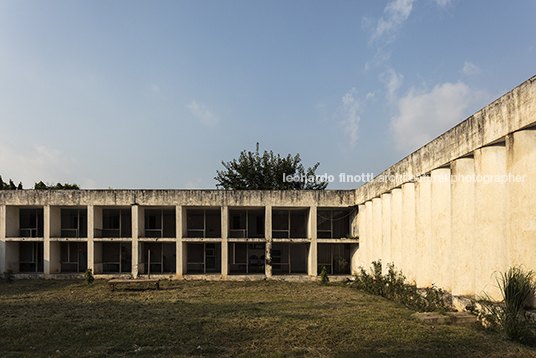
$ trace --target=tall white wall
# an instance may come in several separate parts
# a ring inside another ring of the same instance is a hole
[[[451,259],[453,270],[454,279],[452,285],[452,294],[459,296],[470,295],[474,293],[475,275],[477,267],[475,261],[476,252],[475,247],[475,183],[473,176],[475,173],[475,164],[473,158],[462,158],[453,162],[451,166],[453,180],[451,188],[451,204],[452,236]]]
[[[394,188],[391,193],[391,260],[396,266],[400,267],[400,263],[402,260],[402,253],[403,249],[402,244],[402,212],[403,208],[402,197],[402,189],[398,188]]]
[[[474,152],[476,181],[475,186],[475,230],[474,241],[477,247],[475,251],[475,263],[478,270],[475,270],[475,293],[479,295],[485,292],[495,298],[499,298],[500,294],[495,279],[495,273],[501,272],[507,269],[506,210],[506,183],[498,182],[494,179],[499,178],[506,174],[506,147],[501,145],[480,148]]]
[[[387,272],[387,264],[392,262],[392,248],[391,225],[391,193],[386,193],[381,196],[382,204],[382,249],[380,257],[382,258],[384,274]]]
[[[383,240],[382,229],[383,225],[382,214],[382,198],[374,198],[372,201],[372,239],[370,243],[369,249],[372,254],[370,261],[375,261],[380,258],[383,251]]]
[[[428,176],[417,182],[415,190],[415,218],[416,236],[415,240],[416,246],[416,284],[420,287],[429,287],[434,281],[434,275],[431,269],[432,262],[432,254],[433,250],[432,237],[432,222],[431,199],[431,184],[430,177]]]
[[[452,275],[450,258],[451,244],[451,215],[450,198],[451,194],[450,181],[450,168],[441,168],[432,170],[431,175],[431,230],[431,237],[432,241],[431,254],[431,268],[433,271],[433,282],[438,286],[450,291],[452,286],[451,277]]]
[[[522,265],[527,269],[536,271],[536,257],[534,249],[536,244],[536,129],[515,132],[506,137],[507,163],[507,171],[509,175],[509,180],[507,184],[507,231],[506,235],[507,241],[507,257],[509,266],[515,266]],[[534,299],[531,305],[536,306]]]
[[[417,271],[416,262],[417,257],[416,252],[416,232],[415,209],[415,184],[410,182],[402,185],[402,213],[401,217],[402,223],[402,236],[401,234],[402,242],[402,250],[401,248],[402,257],[399,266],[403,271],[409,281],[416,281],[416,269]]]

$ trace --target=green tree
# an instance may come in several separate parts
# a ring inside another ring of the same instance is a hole
[[[9,179],[9,182],[7,183],[3,181],[1,175],[0,178],[0,190],[19,190],[23,189],[21,181],[17,187],[14,183],[12,179]]]
[[[261,155],[259,152],[259,143],[257,143],[255,152],[247,151],[242,151],[238,159],[227,162],[222,161],[225,170],[217,171],[217,175],[214,179],[219,183],[215,185],[219,188],[227,190],[323,190],[327,187],[328,183],[326,179],[322,180],[314,174],[320,163],[317,163],[312,167],[305,169],[303,165],[299,153],[294,156],[289,154],[285,157],[266,151]]]
[[[39,190],[78,190],[80,189],[78,185],[76,184],[69,184],[67,183],[63,184],[59,182],[58,183],[54,185],[50,185],[50,186],[46,184],[42,181],[39,182],[34,184],[34,189]]]
[[[42,181],[38,182],[40,183],[35,183],[34,185],[34,189],[39,190],[44,190],[48,189],[48,186]]]
[[[67,183],[63,184],[59,182],[57,184],[49,186],[42,181],[34,184],[34,189],[43,190],[78,190],[81,188],[76,184],[69,184]],[[20,181],[18,185],[15,185],[12,179],[9,179],[9,182],[7,183],[2,180],[2,176],[0,174],[0,190],[23,190],[23,185]]]

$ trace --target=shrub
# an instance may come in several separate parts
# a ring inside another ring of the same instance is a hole
[[[326,285],[329,283],[329,279],[327,269],[325,266],[322,266],[321,272],[320,274],[321,280],[321,284]]]
[[[396,270],[393,263],[388,264],[388,271],[386,275],[382,275],[382,265],[381,260],[371,262],[373,263],[369,274],[364,268],[360,268],[360,272],[355,275],[356,279],[355,284],[357,288],[369,293],[382,296],[386,298],[403,304],[409,308],[420,311],[427,311],[450,310],[450,304],[446,299],[446,295],[444,291],[434,285],[424,289],[417,288],[415,284],[406,283],[406,278],[401,271]]]
[[[484,293],[483,297],[480,301],[482,308],[481,318],[488,324],[493,327],[499,327],[510,339],[524,343],[534,342],[534,331],[535,326],[533,321],[526,318],[524,314],[524,309],[526,306],[526,302],[530,295],[534,294],[536,286],[535,281],[535,275],[533,271],[526,271],[520,267],[513,267],[504,273],[499,273],[496,278],[497,284],[502,296],[502,301],[498,303],[494,302],[488,294]]]
[[[86,285],[89,285],[93,283],[95,279],[93,275],[92,270],[91,268],[87,268],[84,275],[84,281]]]

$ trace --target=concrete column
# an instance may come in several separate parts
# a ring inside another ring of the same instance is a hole
[[[6,205],[0,205],[0,274],[6,273],[6,259],[7,261],[6,252],[6,233],[7,227],[6,229],[7,222],[6,211]]]
[[[309,231],[310,245],[309,249],[308,272],[309,276],[317,276],[317,265],[318,260],[317,239],[317,205],[312,205],[309,210]]]
[[[506,146],[489,146],[474,151],[476,180],[475,187],[475,241],[476,245],[475,249],[476,263],[475,292],[478,296],[484,291],[496,299],[500,298],[500,292],[496,286],[496,272],[504,272],[507,268],[506,221],[506,183],[495,182],[496,176],[500,177],[506,174]]]
[[[363,246],[364,258],[364,263],[363,267],[367,270],[369,269],[373,260],[377,259],[373,257],[372,246],[373,235],[372,226],[372,201],[370,200],[365,203],[365,234],[363,240],[361,240]]]
[[[144,220],[144,211],[138,204],[132,206],[132,240],[131,244],[132,254],[132,269],[131,273],[133,278],[137,278],[139,274],[139,239],[142,234],[143,236],[144,226],[143,222]]]
[[[265,270],[265,274],[267,278],[272,278],[272,259],[271,255],[272,243],[272,205],[265,205],[265,238],[266,242],[265,251],[265,263],[266,261]]]
[[[358,248],[356,252],[352,258],[352,273],[357,273],[360,267],[365,267],[364,254],[363,247],[365,232],[365,206],[366,205],[362,204],[358,206],[358,233],[359,241]]]
[[[451,211],[450,168],[440,168],[431,171],[431,204],[432,226],[432,244],[431,267],[434,280],[437,286],[446,290],[451,291],[452,276],[449,257],[451,250]]]
[[[87,238],[87,262],[88,268],[92,270],[93,273],[95,273],[94,265],[95,259],[94,239],[95,235],[96,221],[96,214],[95,209],[96,209],[94,205],[89,205],[87,208],[87,216],[88,222],[87,229],[88,227]],[[101,222],[102,220],[102,208],[100,211]],[[99,226],[102,228],[102,225]]]
[[[183,275],[184,275],[188,273],[187,269],[187,265],[188,243],[183,239],[188,237],[187,236],[187,214],[188,208],[183,206],[182,211],[182,237],[183,241],[181,247],[182,245],[182,269]]]
[[[534,254],[534,248],[536,246],[536,134],[536,129],[518,131],[506,137],[508,183],[507,181],[507,237],[508,267],[522,265],[528,270],[536,271],[536,258]],[[536,306],[536,302],[533,297],[532,307]]]
[[[403,208],[402,193],[402,189],[396,188],[391,191],[391,259],[394,264],[396,268],[400,269],[402,261],[402,253],[403,249],[402,244],[402,212]]]
[[[46,278],[50,273],[50,267],[51,259],[50,248],[51,226],[51,209],[50,205],[44,205],[44,215],[43,213],[44,220],[44,239],[43,237],[44,243],[43,251],[44,259],[44,274]]]
[[[61,259],[60,242],[58,241],[50,240],[49,243],[50,260],[49,271],[50,274],[57,274],[61,272]]]
[[[416,264],[417,257],[416,252],[416,243],[415,204],[415,183],[406,183],[402,185],[402,213],[401,218],[402,226],[402,233],[401,237],[402,247],[402,260],[400,263],[400,268],[406,276],[409,282],[416,281],[416,271],[418,268]]]
[[[229,210],[228,206],[221,206],[221,236],[222,234],[221,243],[221,275],[224,280],[228,277],[229,264],[228,260],[229,261],[228,257],[229,251],[228,237],[229,229],[228,230],[229,222]]]
[[[456,279],[452,281],[452,294],[458,296],[469,296],[474,294],[474,276],[476,269],[474,260],[475,222],[475,199],[474,158],[462,158],[452,162],[451,167],[452,180],[451,195],[452,246],[450,256],[453,275]]]
[[[508,229],[509,245],[508,250],[509,266],[524,265],[527,269],[536,270],[536,258],[534,254],[534,249],[536,241],[536,139],[536,129],[515,132],[507,137],[507,171],[509,175],[508,186]]]
[[[429,287],[434,282],[434,278],[430,269],[431,268],[432,246],[431,242],[432,238],[431,205],[431,176],[421,176],[417,182],[415,190],[416,199],[415,206],[416,240],[416,264],[419,269],[416,272],[416,282],[418,287]]]
[[[175,239],[176,245],[176,279],[183,279],[184,272],[183,267],[183,227],[182,229],[183,221],[182,206],[178,205],[175,207],[176,217],[176,241]]]
[[[370,247],[370,251],[372,255],[373,259],[372,261],[376,261],[381,258],[383,263],[382,252],[382,238],[383,240],[382,229],[383,224],[382,215],[382,203],[381,198],[374,198],[372,201],[372,238]]]
[[[392,261],[391,252],[392,243],[391,238],[391,193],[386,193],[381,195],[382,205],[382,250],[381,254],[383,265],[383,273],[386,274],[387,272],[387,264]]]
[[[61,237],[61,208],[53,206],[50,206],[50,213],[48,222],[49,226],[49,237],[52,238],[57,238]],[[45,219],[44,219],[45,224],[44,228],[47,224],[47,220]]]

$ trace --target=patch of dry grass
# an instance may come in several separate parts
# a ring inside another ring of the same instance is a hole
[[[0,280],[0,357],[36,356],[80,356],[84,357],[125,356],[151,357],[156,356],[215,356],[318,357],[453,357],[536,357],[536,350],[502,339],[494,333],[484,331],[476,325],[466,326],[427,326],[412,320],[410,316],[413,312],[402,306],[378,297],[365,294],[352,288],[337,284],[326,286],[313,283],[298,283],[274,281],[241,282],[199,281],[162,281],[160,291],[142,286],[119,286],[114,292],[108,291],[105,280],[98,280],[91,286],[84,286],[81,281],[17,280],[12,284]]]

